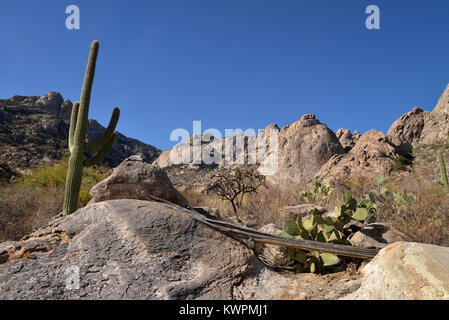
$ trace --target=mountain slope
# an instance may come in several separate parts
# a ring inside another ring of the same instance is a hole
[[[0,100],[0,164],[4,167],[8,167],[20,173],[36,165],[53,161],[69,154],[67,144],[69,125],[69,120],[73,102],[69,100],[64,101],[61,95],[55,92],[50,92],[41,97],[33,96],[29,97],[23,96],[15,96],[9,99]],[[140,154],[146,162],[151,162],[158,157],[161,151],[153,146],[141,142],[118,133],[116,140],[103,163],[111,167],[115,167],[124,159],[134,154]],[[94,140],[104,132],[105,128],[94,120],[89,120],[87,132],[88,141]]]

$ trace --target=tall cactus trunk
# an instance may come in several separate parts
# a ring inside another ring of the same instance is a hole
[[[68,169],[66,182],[64,203],[63,210],[64,215],[70,214],[77,210],[78,204],[79,194],[81,186],[82,178],[84,157],[83,150],[80,151],[78,147],[75,147],[69,159],[69,165]]]
[[[63,214],[66,215],[74,212],[77,208],[82,179],[83,167],[100,163],[107,154],[113,143],[116,135],[114,131],[119,117],[119,109],[115,107],[111,120],[105,133],[97,141],[87,144],[85,142],[87,132],[88,116],[90,100],[95,71],[96,63],[99,47],[98,41],[94,41],[92,44],[80,99],[81,103],[76,102],[73,107],[71,116],[69,134],[69,147],[70,153],[69,164],[66,181]],[[93,151],[101,148],[96,155],[90,159],[86,160],[84,156],[84,151],[89,150]]]
[[[437,155],[439,162],[441,179],[444,187],[444,191],[446,195],[447,194],[449,190],[448,185],[448,181],[445,164],[443,159],[442,154],[440,150],[437,151]]]

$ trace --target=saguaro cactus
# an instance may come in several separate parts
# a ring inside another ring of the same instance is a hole
[[[444,187],[444,192],[447,194],[449,190],[448,189],[448,181],[445,164],[443,159],[442,154],[440,150],[438,150],[437,153],[438,160],[439,162],[441,179]]]
[[[89,107],[91,92],[99,46],[98,41],[93,41],[91,48],[80,100],[74,104],[71,115],[69,134],[69,145],[70,155],[65,190],[65,194],[63,210],[64,215],[73,213],[77,208],[78,201],[82,178],[83,166],[91,166],[102,161],[109,151],[115,140],[116,134],[114,131],[119,118],[120,110],[117,108],[114,109],[110,122],[104,134],[96,141],[88,143],[85,142],[87,130],[88,116]],[[93,151],[99,150],[92,158],[86,159],[84,155],[85,150]]]

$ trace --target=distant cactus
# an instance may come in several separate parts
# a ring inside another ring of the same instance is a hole
[[[441,179],[442,182],[444,187],[444,191],[447,195],[448,191],[448,181],[445,164],[443,159],[442,154],[440,150],[438,150],[437,153],[437,155],[439,163]]]
[[[88,116],[89,107],[91,92],[99,46],[98,41],[94,41],[91,46],[89,58],[82,90],[80,101],[75,103],[72,110],[70,122],[69,137],[69,143],[70,156],[65,188],[65,194],[63,210],[64,215],[73,213],[77,208],[79,195],[81,184],[83,167],[92,166],[102,161],[109,151],[115,140],[116,135],[114,131],[119,118],[120,110],[117,108],[114,109],[110,122],[104,134],[96,141],[89,143],[85,142],[87,130]],[[85,159],[84,150],[94,151],[100,149],[91,159]]]

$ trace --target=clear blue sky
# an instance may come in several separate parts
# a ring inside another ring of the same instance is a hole
[[[91,40],[98,39],[101,45],[89,116],[106,126],[114,106],[120,106],[122,113],[117,129],[126,135],[164,149],[172,145],[168,138],[173,129],[182,128],[192,131],[192,120],[201,120],[204,128],[217,128],[223,132],[227,128],[262,128],[271,122],[283,126],[298,120],[302,114],[313,113],[332,129],[346,128],[363,132],[373,128],[386,132],[394,120],[415,106],[432,110],[449,80],[449,0],[369,0],[290,1],[282,0],[168,0],[149,1],[97,0],[52,0],[32,1],[17,0],[0,2],[0,99],[15,95],[41,95],[52,90],[61,92],[66,99],[78,101]],[[65,27],[65,8],[72,3],[78,5],[81,12],[81,29],[69,31]],[[365,27],[365,8],[371,4],[378,5],[381,12],[381,29],[368,31]]]

